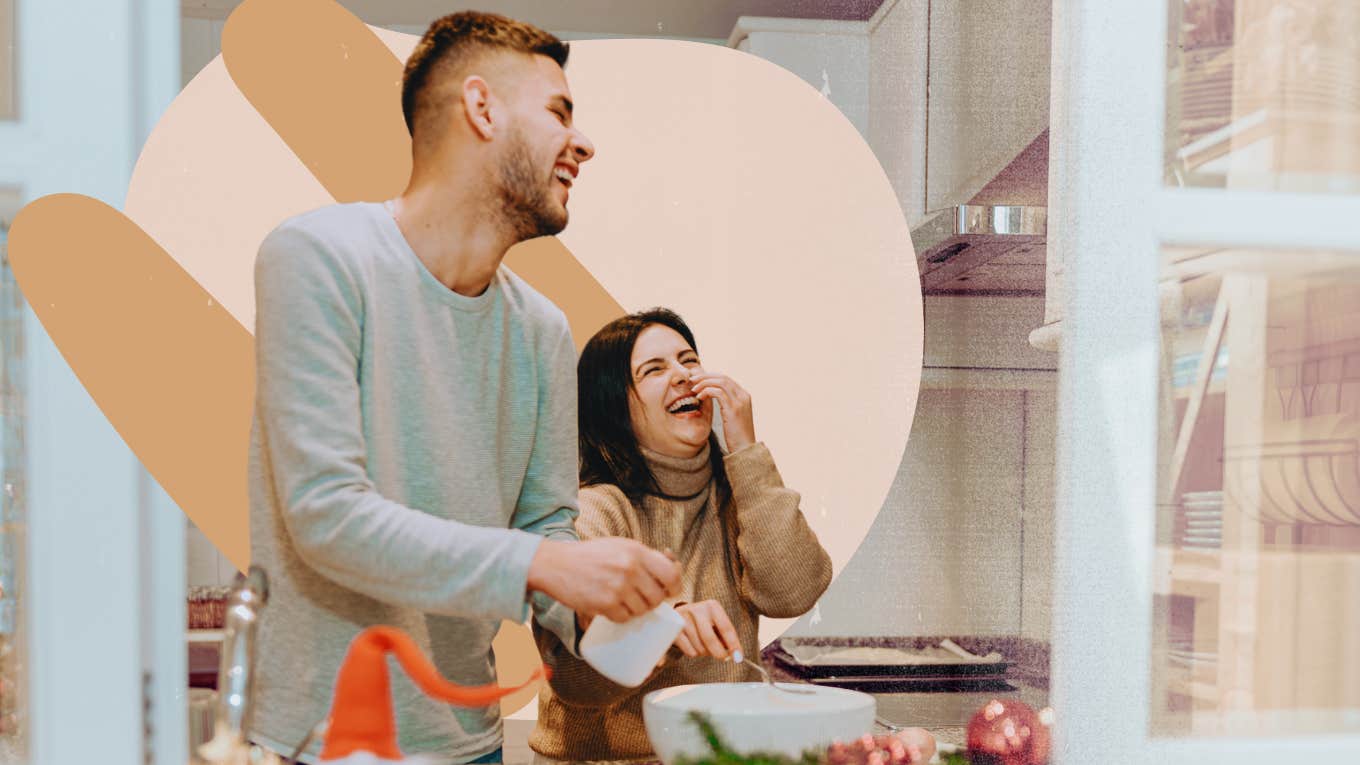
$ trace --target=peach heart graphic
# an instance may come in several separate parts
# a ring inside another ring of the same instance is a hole
[[[623,312],[664,303],[688,318],[703,346],[706,366],[735,376],[754,395],[758,435],[770,447],[839,572],[857,548],[892,485],[907,439],[919,385],[922,335],[919,284],[907,229],[891,186],[861,136],[816,90],[768,62],[717,46],[661,41],[575,41],[568,70],[580,124],[600,150],[573,190],[571,226],[560,237],[535,240],[512,249],[506,264],[565,309],[578,345],[605,321]],[[366,26],[331,0],[247,0],[231,15],[223,37],[223,53],[185,87],[152,133],[135,168],[125,216],[95,200],[64,194],[36,201],[17,216],[9,240],[16,278],[38,316],[101,409],[167,492],[236,566],[249,561],[245,463],[253,389],[253,261],[258,243],[282,218],[332,202],[391,197],[401,189],[410,167],[409,142],[398,108],[401,65],[417,38]],[[521,681],[538,661],[524,625],[508,625],[496,639],[497,665],[504,682]],[[776,638],[789,620],[765,620],[761,641]],[[529,690],[502,703],[511,712],[533,696]]]

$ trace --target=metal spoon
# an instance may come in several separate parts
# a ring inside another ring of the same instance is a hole
[[[747,664],[754,668],[760,673],[767,685],[777,690],[787,693],[798,695],[811,695],[816,694],[816,690],[791,687],[786,687],[775,683],[766,669],[758,662],[744,656],[742,652],[740,650],[733,652],[731,659],[735,662]]]

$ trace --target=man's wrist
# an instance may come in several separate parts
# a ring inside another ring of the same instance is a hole
[[[526,597],[531,596],[535,591],[550,594],[553,589],[553,581],[557,571],[556,563],[560,552],[560,546],[565,543],[544,538],[539,544],[530,563],[526,580]]]

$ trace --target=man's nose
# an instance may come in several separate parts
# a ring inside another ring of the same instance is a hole
[[[576,130],[571,146],[572,152],[578,163],[585,162],[594,156],[595,152],[595,147],[588,137],[581,130]]]

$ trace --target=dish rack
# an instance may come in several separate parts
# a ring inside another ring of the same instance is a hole
[[[1355,414],[1360,403],[1360,339],[1339,320],[1315,328],[1318,338],[1310,345],[1272,350],[1269,354],[1269,373],[1279,405],[1278,418],[1271,417],[1261,443],[1225,445],[1223,455],[1223,489],[1229,502],[1248,517],[1264,523],[1336,526],[1360,526],[1360,415]],[[1324,302],[1352,301],[1360,292],[1316,296]]]
[[[1332,437],[1279,441],[1250,446],[1228,446],[1224,453],[1224,493],[1229,501],[1249,517],[1264,523],[1285,524],[1314,524],[1332,526],[1360,526],[1360,437]]]

